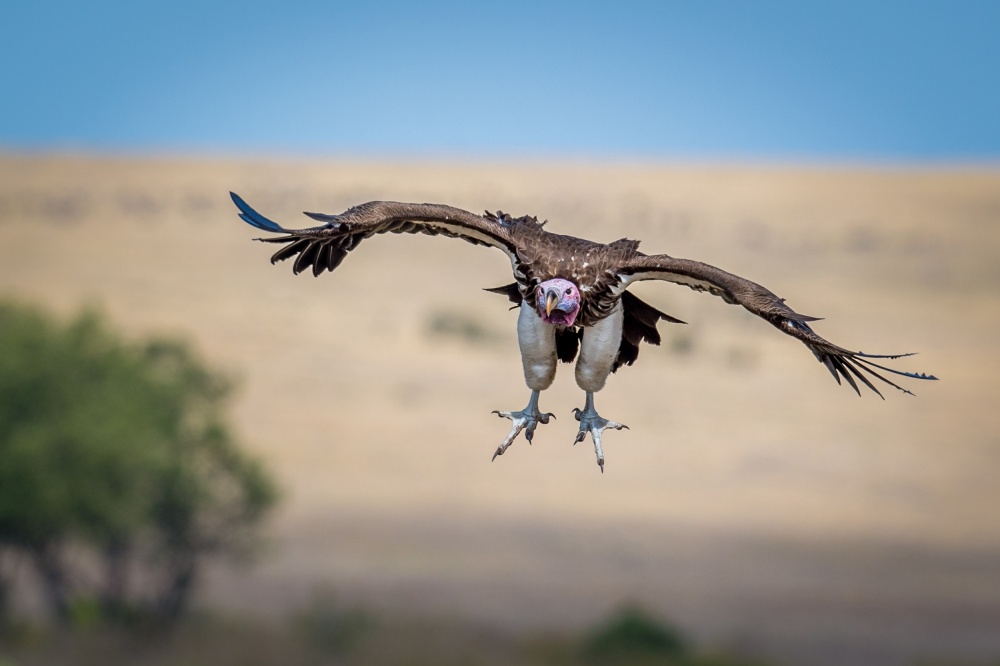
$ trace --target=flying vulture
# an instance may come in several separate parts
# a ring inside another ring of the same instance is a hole
[[[304,213],[321,225],[303,229],[285,229],[257,212],[235,193],[230,194],[244,221],[259,229],[279,235],[256,240],[282,245],[270,258],[272,263],[294,258],[293,273],[311,270],[314,276],[333,270],[364,240],[379,233],[419,233],[459,238],[474,244],[498,248],[509,257],[515,282],[488,290],[508,297],[519,310],[517,333],[526,383],[531,392],[526,408],[518,411],[493,411],[513,424],[492,458],[504,453],[522,430],[530,444],[539,423],[546,424],[553,415],[539,411],[539,394],[553,383],[558,361],[575,362],[576,383],[585,393],[585,407],[573,409],[579,426],[575,444],[591,434],[598,463],[603,473],[604,457],[601,440],[603,430],[628,427],[600,416],[594,407],[594,394],[602,389],[610,373],[637,360],[640,342],[659,344],[658,321],[685,323],[647,304],[626,290],[640,280],[665,280],[720,297],[728,303],[740,305],[805,344],[840,384],[842,378],[860,395],[859,382],[882,397],[872,378],[912,395],[878,371],[916,379],[934,380],[935,376],[892,369],[875,360],[900,358],[911,354],[877,355],[851,351],[833,344],[816,334],[808,323],[818,319],[797,313],[765,287],[702,262],[639,252],[639,241],[622,239],[608,244],[547,232],[534,216],[514,217],[501,211],[479,215],[445,205],[375,201],[355,206],[338,215]]]

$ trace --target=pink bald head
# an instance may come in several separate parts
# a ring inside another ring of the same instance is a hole
[[[536,308],[543,321],[549,324],[568,327],[573,325],[580,309],[581,295],[576,285],[566,279],[556,278],[541,282],[536,292]]]

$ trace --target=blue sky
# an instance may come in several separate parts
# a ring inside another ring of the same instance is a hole
[[[91,150],[116,152],[336,156],[605,158],[739,160],[1000,162],[1000,2],[841,1],[827,2],[403,2],[200,2],[6,1],[0,23],[0,150]]]

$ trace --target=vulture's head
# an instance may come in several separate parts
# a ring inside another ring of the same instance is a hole
[[[536,305],[540,316],[547,324],[562,326],[572,326],[580,310],[580,292],[576,285],[565,279],[557,278],[542,282],[539,286],[536,293]]]

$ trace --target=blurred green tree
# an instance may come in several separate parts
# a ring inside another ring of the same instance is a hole
[[[131,344],[112,332],[97,313],[89,310],[64,325],[34,308],[13,303],[0,303],[0,550],[18,554],[34,564],[51,612],[62,621],[72,618],[75,609],[98,609],[105,617],[124,617],[139,613],[173,620],[183,611],[207,556],[249,554],[259,535],[259,525],[277,499],[275,486],[260,462],[240,451],[223,419],[223,407],[232,387],[228,379],[205,367],[188,346],[179,341],[160,339]],[[0,604],[6,587],[0,572]]]

